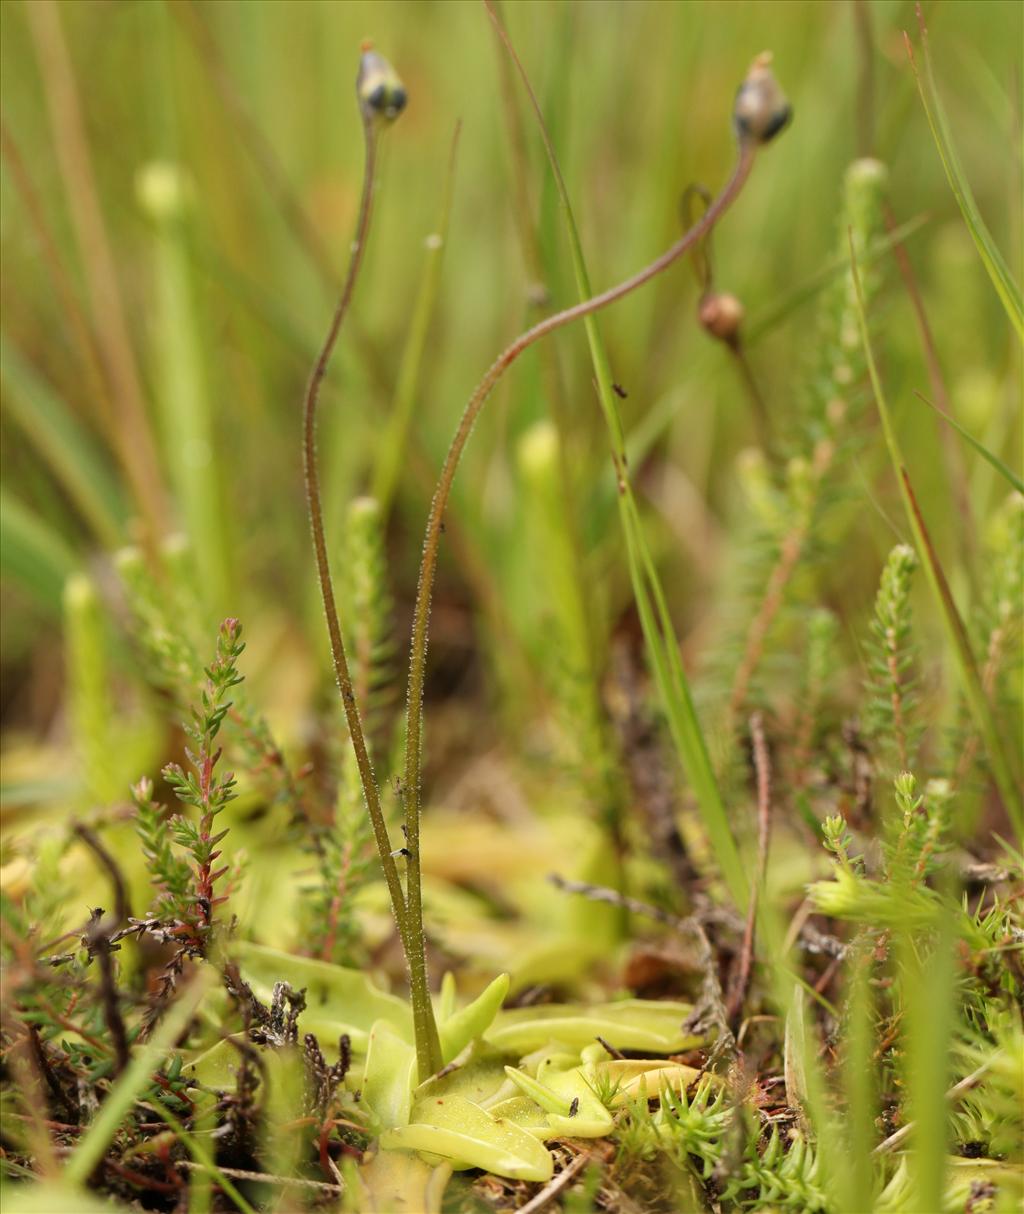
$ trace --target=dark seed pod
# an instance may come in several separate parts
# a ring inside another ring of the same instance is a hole
[[[751,139],[760,144],[770,142],[788,123],[792,115],[792,110],[771,69],[771,52],[764,52],[755,58],[745,80],[739,88],[734,106],[733,118],[738,137],[742,140]]]
[[[372,48],[372,43],[363,43],[356,84],[358,101],[365,118],[371,120],[394,121],[406,106],[407,93],[399,77],[389,62]]]

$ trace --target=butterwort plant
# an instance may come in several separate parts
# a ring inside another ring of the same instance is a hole
[[[467,402],[444,461],[429,512],[414,611],[407,692],[403,846],[393,849],[345,649],[324,532],[321,491],[316,456],[316,421],[319,392],[356,286],[370,229],[379,138],[406,108],[407,94],[393,67],[368,43],[363,46],[355,87],[364,136],[364,169],[361,195],[348,267],[330,326],[309,378],[304,399],[303,451],[306,494],[318,578],[325,612],[334,669],[371,824],[409,974],[418,1073],[421,1083],[442,1068],[442,1049],[429,990],[423,923],[420,841],[422,723],[431,603],[444,516],[461,457],[481,410],[501,377],[528,348],[565,326],[593,315],[650,282],[706,237],[740,195],[761,149],[788,124],[791,110],[772,72],[770,54],[758,55],[738,91],[731,118],[738,148],[732,173],[700,218],[661,255],[618,284],[540,321],[511,341],[490,365]],[[404,886],[396,860],[403,855],[407,861]],[[617,463],[623,458],[619,442],[615,448]]]

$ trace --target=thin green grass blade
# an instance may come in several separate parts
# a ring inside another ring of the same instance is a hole
[[[75,557],[59,534],[17,500],[0,489],[0,567],[5,579],[9,578],[23,587],[38,606],[55,615],[61,612],[64,583],[76,567]]]
[[[681,658],[673,624],[662,585],[642,531],[642,525],[635,499],[630,492],[625,502],[627,543],[638,559],[645,595],[648,590],[656,611],[656,623],[643,629],[656,671],[657,681],[668,718],[673,741],[698,800],[715,856],[731,894],[740,906],[744,905],[749,895],[747,879],[733,838]]]
[[[620,518],[626,541],[631,581],[649,656],[680,762],[695,794],[716,863],[736,904],[745,909],[749,894],[749,886],[732,832],[685,674],[661,582],[648,547],[628,475],[624,431],[617,405],[609,359],[594,315],[583,318],[602,411],[609,432],[619,488],[618,499]],[[527,89],[556,184],[579,298],[588,299],[593,294],[572,206],[556,154],[536,98],[493,10],[491,14]]]
[[[93,439],[76,418],[72,410],[8,341],[0,338],[0,362],[7,406],[10,414],[78,508],[96,538],[107,547],[114,548],[124,541],[123,523],[126,514],[122,497],[108,463]]]
[[[1024,494],[1024,481],[991,451],[960,424],[957,420],[940,408],[920,392],[914,392],[917,396],[947,422],[1019,493]]]
[[[911,532],[955,656],[959,675],[975,726],[985,746],[994,779],[1017,833],[1024,833],[1024,811],[1019,782],[1015,777],[981,680],[967,634],[916,500],[876,363],[867,324],[861,280],[855,252],[851,241],[850,254],[859,326],[869,373],[893,470],[896,476]]]
[[[806,999],[813,999],[823,1005],[830,1016],[839,1017],[839,1012],[808,984],[800,972],[799,958],[794,956],[788,925],[770,898],[761,898],[758,905],[757,931],[760,942],[757,952],[768,961],[762,968],[762,974],[786,1031],[785,1038],[787,1098],[796,1103],[815,1140],[820,1144],[842,1142],[842,1132],[837,1113],[830,1098],[831,1082],[825,1071],[820,1037],[813,1017],[808,1014]],[[819,1180],[831,1199],[829,1208],[848,1209],[852,1190],[850,1163],[845,1152],[818,1150]]]
[[[918,9],[924,72],[919,71],[914,51],[908,35],[904,34],[905,45],[932,135],[952,191],[979,255],[1009,318],[1017,331],[1019,337],[1024,341],[1024,314],[1020,288],[1015,282],[981,215],[953,143],[948,121],[936,86],[929,52],[927,29]]]
[[[124,1119],[195,1013],[202,999],[217,980],[216,971],[211,967],[204,967],[168,1011],[147,1043],[135,1045],[132,1061],[111,1089],[92,1123],[71,1155],[63,1174],[67,1185],[84,1185],[104,1155]]]
[[[743,326],[743,343],[748,347],[765,337],[802,306],[812,301],[847,270],[847,261],[837,256],[789,291],[781,293],[780,297],[757,310]],[[869,265],[922,229],[928,221],[928,216],[918,215],[873,242],[866,251],[862,260],[865,265]]]
[[[875,1046],[873,995],[871,984],[871,946],[865,942],[851,950],[847,965],[848,983],[847,1020],[848,1026],[843,1071],[843,1086],[848,1108],[846,1137],[849,1153],[849,1193],[845,1208],[849,1214],[871,1209],[874,1203],[873,1165],[871,1155],[876,1136],[875,1123],[879,1108],[873,1053]]]
[[[927,947],[917,935],[901,931],[897,945],[903,1002],[906,1010],[904,1041],[908,1112],[914,1128],[910,1138],[910,1162],[917,1207],[922,1210],[942,1210],[946,1187],[949,1104],[945,1094],[950,1082],[950,1042],[953,1031],[957,996],[956,987],[955,938],[950,913],[943,907],[938,931],[927,956],[920,950]]]

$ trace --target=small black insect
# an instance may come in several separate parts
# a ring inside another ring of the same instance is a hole
[[[628,394],[624,388],[618,383],[613,383],[612,386],[615,392],[620,399],[627,399]]]
[[[578,1114],[579,1104],[579,1097],[574,1097],[570,1103],[569,1112],[569,1117],[574,1117]]]

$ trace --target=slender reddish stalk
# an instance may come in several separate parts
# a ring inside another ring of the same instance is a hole
[[[333,664],[365,798],[400,937],[408,955],[405,901],[380,800],[379,791],[368,750],[351,679],[334,592],[324,530],[322,502],[316,455],[316,413],[320,388],[344,318],[350,303],[363,257],[371,216],[376,160],[376,135],[371,120],[364,118],[365,159],[362,191],[350,261],[343,286],[326,339],[309,378],[304,400],[303,454],[306,495],[320,588],[328,629]]]

